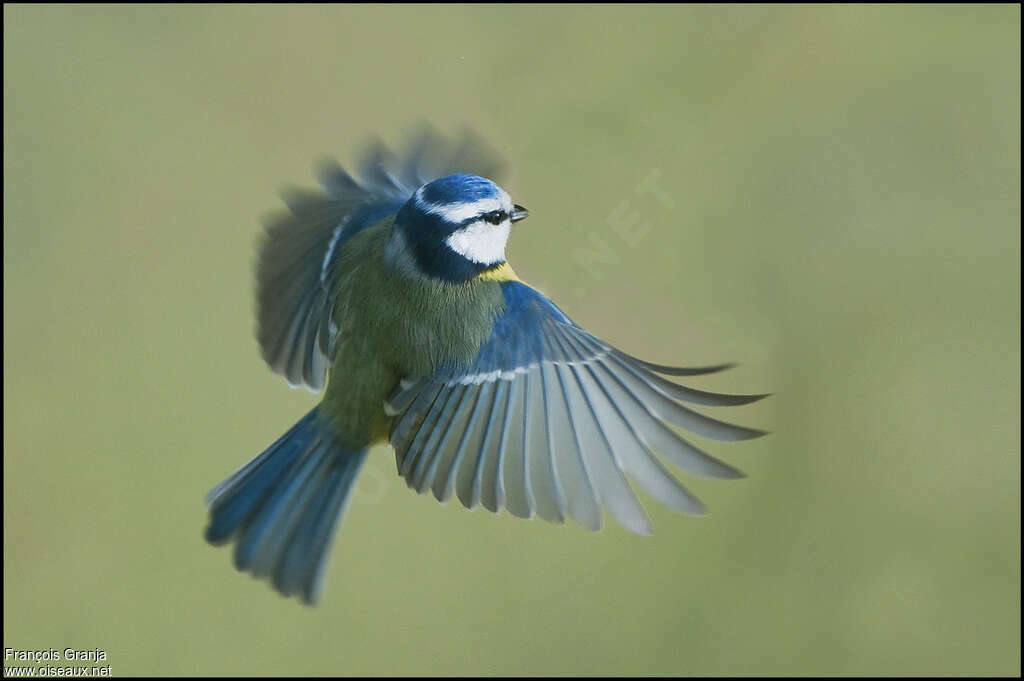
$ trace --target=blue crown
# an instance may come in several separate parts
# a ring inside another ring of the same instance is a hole
[[[500,199],[504,194],[503,190],[496,184],[490,180],[479,176],[462,173],[458,173],[430,182],[419,189],[413,197],[417,207],[430,212],[428,207],[436,208],[464,204],[470,204],[485,199]]]

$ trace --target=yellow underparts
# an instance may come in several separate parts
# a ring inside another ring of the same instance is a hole
[[[488,270],[477,277],[478,281],[493,281],[497,282],[514,281],[521,281],[508,263],[502,263],[501,265],[493,269]]]

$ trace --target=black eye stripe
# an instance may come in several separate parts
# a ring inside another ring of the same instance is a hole
[[[489,223],[495,225],[497,225],[509,218],[508,213],[502,210],[495,210],[481,215],[480,218]]]

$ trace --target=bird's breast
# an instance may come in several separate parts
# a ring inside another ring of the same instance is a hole
[[[482,344],[489,338],[496,318],[505,307],[499,280],[483,278],[460,284],[451,284],[409,277],[389,265],[383,257],[383,246],[379,234],[356,235],[353,253],[362,252],[363,256],[347,270],[336,299],[334,317],[338,325],[336,349],[322,410],[352,445],[359,446],[387,438],[391,419],[384,413],[383,404],[401,379],[428,375],[443,367],[468,365],[472,362]]]

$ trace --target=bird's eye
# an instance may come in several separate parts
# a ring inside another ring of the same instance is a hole
[[[500,224],[507,219],[508,216],[506,212],[499,210],[492,211],[483,215],[483,219],[489,223],[495,225]]]

